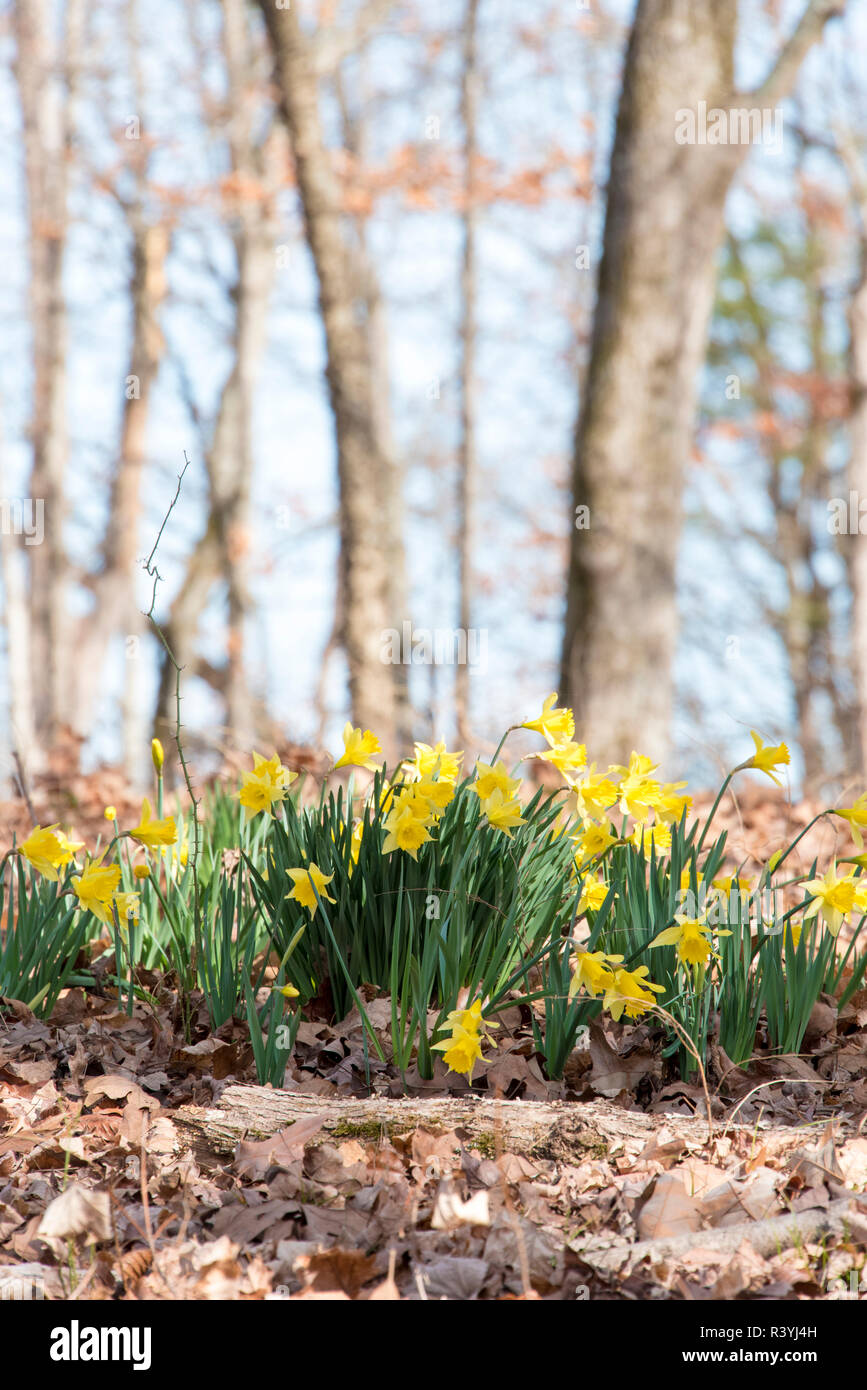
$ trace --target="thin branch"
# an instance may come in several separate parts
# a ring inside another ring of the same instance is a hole
[[[772,105],[787,95],[810,48],[821,38],[824,27],[828,20],[842,15],[845,7],[845,0],[809,0],[795,29],[781,50],[773,67],[760,86],[748,92],[743,92],[738,95],[759,105]]]
[[[394,5],[394,0],[368,0],[367,4],[363,6],[351,24],[336,30],[321,33],[313,42],[313,64],[317,76],[331,75],[349,55],[357,51],[370,36],[370,31],[388,16]]]

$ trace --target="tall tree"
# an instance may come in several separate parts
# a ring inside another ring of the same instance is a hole
[[[753,92],[735,91],[732,60],[737,36],[737,0],[639,0],[628,45],[610,169],[603,247],[590,356],[576,429],[572,481],[573,507],[589,507],[589,527],[571,531],[560,694],[574,704],[581,731],[596,757],[621,761],[635,744],[655,755],[664,754],[669,740],[677,618],[676,571],[682,515],[682,489],[694,422],[696,381],[703,357],[727,192],[750,147],[747,139],[719,145],[676,140],[679,112],[717,109],[771,109],[787,95],[807,52],[820,36],[825,21],[842,6],[832,0],[810,0],[766,80]]]
[[[461,294],[462,314],[460,330],[461,369],[461,406],[458,493],[458,551],[459,617],[458,626],[466,635],[467,644],[472,620],[474,519],[477,479],[476,415],[477,410],[476,348],[477,342],[477,258],[478,206],[477,202],[478,114],[480,77],[478,63],[478,22],[479,0],[467,0],[464,22],[461,106],[464,131],[463,248],[461,271]],[[463,744],[470,743],[470,684],[468,662],[456,666],[455,710],[458,735]]]
[[[62,273],[69,226],[68,191],[74,139],[74,103],[85,16],[84,0],[68,0],[59,10],[47,0],[17,0],[12,11],[16,51],[14,66],[21,109],[30,265],[29,296],[32,349],[31,469],[30,498],[44,513],[44,540],[29,549],[31,608],[30,638],[35,732],[44,749],[56,736],[65,716],[67,633],[66,612],[67,557],[63,535],[65,511],[64,485],[67,457],[67,315]]]
[[[383,661],[383,637],[398,619],[391,607],[390,553],[386,538],[391,470],[377,423],[376,376],[371,337],[362,311],[365,276],[347,236],[340,184],[325,137],[320,109],[320,78],[364,40],[372,25],[389,7],[372,1],[347,30],[311,36],[302,31],[296,8],[279,8],[269,0],[259,0],[273,50],[282,109],[290,136],[307,241],[317,277],[327,356],[326,374],[335,427],[340,504],[343,643],[347,658],[352,716],[357,725],[376,727],[387,753],[393,754],[398,745],[398,683],[395,666]]]
[[[233,361],[223,386],[213,432],[204,449],[208,488],[208,513],[205,526],[190,555],[184,582],[171,608],[164,631],[176,660],[191,673],[204,676],[223,695],[227,740],[236,747],[249,748],[256,730],[257,710],[248,683],[246,629],[249,610],[250,501],[253,475],[252,418],[255,381],[265,344],[268,309],[275,268],[276,206],[275,132],[272,126],[260,132],[253,100],[257,87],[260,56],[253,41],[243,0],[223,0],[223,50],[227,76],[226,129],[230,173],[222,188],[235,253],[236,277],[228,295],[234,311]],[[216,670],[198,657],[197,646],[200,619],[211,592],[220,581],[224,585],[226,604],[226,661]],[[167,736],[175,726],[175,671],[165,659],[162,664],[157,704],[156,732]],[[193,390],[187,389],[191,408],[197,413]]]

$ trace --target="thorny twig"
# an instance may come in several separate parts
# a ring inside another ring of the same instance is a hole
[[[156,566],[155,559],[163,534],[180,495],[183,480],[191,461],[184,450],[184,467],[178,476],[176,490],[163,519],[150,554],[144,562],[144,569],[153,582],[151,604],[144,616],[151,624],[175,673],[175,698],[176,710],[175,739],[185,784],[191,801],[193,829],[192,875],[194,918],[198,930],[200,909],[198,871],[200,843],[200,831],[198,815],[200,801],[195,794],[181,736],[181,673],[183,669],[174,654],[162,627],[154,616],[158,586],[162,578]]]

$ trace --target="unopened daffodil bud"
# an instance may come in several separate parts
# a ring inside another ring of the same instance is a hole
[[[160,776],[164,763],[164,752],[163,747],[159,739],[155,738],[151,742],[152,760],[156,773]]]

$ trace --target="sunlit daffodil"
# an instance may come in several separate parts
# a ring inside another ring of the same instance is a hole
[[[579,773],[586,765],[586,746],[570,740],[566,740],[540,752],[526,755],[526,759],[537,759],[548,762],[555,767],[566,777]]]
[[[134,923],[139,920],[139,907],[140,895],[136,892],[116,892],[111,900],[109,907],[113,904],[117,911],[118,922],[121,928],[127,927],[130,922]],[[111,913],[111,922],[115,919]]]
[[[293,985],[288,983],[281,986],[273,986],[273,992],[278,993],[288,1000],[294,999],[300,997],[299,992]]]
[[[344,752],[334,765],[334,770],[346,766],[358,766],[375,772],[382,763],[375,760],[374,755],[382,751],[379,739],[369,730],[363,731],[359,728],[355,728],[347,721],[343,731]]]
[[[151,875],[151,871],[150,866],[146,863],[139,863],[134,866],[133,871],[134,877],[139,880],[147,880]]]
[[[839,877],[836,871],[836,863],[832,862],[824,876],[803,883],[803,890],[813,898],[803,913],[805,921],[821,912],[830,933],[835,937],[849,914],[863,901],[864,891],[867,887],[863,880],[856,879],[851,872]]]
[[[142,804],[141,821],[137,826],[126,832],[129,836],[150,849],[155,849],[161,846],[174,844],[177,838],[177,831],[174,817],[165,817],[161,819],[152,818],[150,802],[145,798]]]
[[[156,774],[161,777],[164,763],[164,752],[162,744],[159,739],[153,738],[151,744],[152,761]]]
[[[309,911],[312,918],[318,906],[317,893],[321,900],[333,903],[337,901],[325,891],[327,885],[331,883],[334,875],[325,875],[312,861],[307,867],[287,868],[286,872],[293,883],[293,888],[286,896],[287,900],[294,900]]]
[[[40,874],[53,881],[59,881],[59,869],[72,862],[75,853],[83,847],[83,842],[71,842],[55,824],[44,829],[37,825],[20,844],[17,849]]]
[[[481,1038],[475,1033],[458,1030],[449,1038],[432,1045],[432,1050],[441,1050],[444,1054],[443,1060],[450,1071],[467,1076],[467,1080],[471,1081],[476,1062],[486,1063],[482,1053]]]
[[[266,813],[273,816],[273,807],[284,800],[293,781],[297,779],[298,774],[284,766],[276,754],[268,760],[254,751],[252,755],[254,764],[253,769],[242,773],[242,784],[238,799],[244,807],[254,813]]]
[[[676,914],[675,925],[666,929],[655,938],[651,945],[651,949],[666,945],[676,945],[678,959],[682,965],[704,967],[712,957],[718,958],[712,948],[710,937],[711,929],[703,919],[690,917],[682,914]],[[718,936],[731,935],[730,931],[717,931]]]
[[[496,1045],[489,1035],[490,1030],[499,1026],[482,1019],[482,1001],[477,999],[469,1009],[451,1011],[447,1016],[443,1026],[451,1030],[451,1036],[433,1045],[433,1050],[443,1051],[445,1062],[449,1070],[465,1075],[470,1082],[475,1063],[487,1060],[482,1055],[482,1043]]]
[[[617,788],[614,782],[603,773],[596,773],[591,765],[586,776],[575,786],[574,793],[576,811],[582,820],[595,820],[605,815],[617,800]]]
[[[575,953],[572,960],[572,977],[569,990],[569,997],[575,996],[582,987],[592,996],[602,994],[614,985],[614,968],[624,960],[622,955],[609,955],[601,951],[591,952],[583,950]]]
[[[759,734],[755,730],[751,730],[751,736],[755,745],[755,752],[752,758],[739,766],[743,769],[754,768],[763,772],[778,786],[782,785],[781,781],[775,774],[776,770],[790,763],[790,755],[786,744],[782,743],[778,745],[765,745]]]
[[[499,1028],[499,1024],[484,1020],[482,1016],[482,1000],[477,998],[468,1009],[455,1010],[448,1013],[444,1022],[444,1026],[452,1030],[461,1029],[478,1033],[485,1037],[490,1030]]]
[[[104,811],[104,818],[109,821],[113,822],[117,820],[117,808],[113,805],[108,805]]]
[[[639,824],[629,838],[631,843],[638,849],[642,849],[647,857],[653,850],[657,856],[668,853],[671,848],[671,827],[666,824],[656,824],[649,826]]]
[[[620,810],[624,815],[628,814],[638,821],[643,821],[655,809],[660,796],[660,784],[648,775],[655,768],[648,757],[632,752],[628,767],[616,766],[609,767],[609,773],[618,775],[620,779],[617,789]]]
[[[557,692],[550,694],[544,702],[541,715],[534,719],[525,721],[520,727],[542,734],[553,747],[572,738],[574,734],[574,716],[571,709],[564,707],[560,708],[556,707]]]
[[[455,796],[455,789],[454,784],[446,780],[433,781],[425,779],[410,784],[413,795],[417,799],[422,799],[428,803],[430,812],[435,817],[439,817]]]
[[[603,880],[591,880],[583,883],[577,910],[580,915],[588,910],[597,911],[601,908],[609,891],[609,885]]]
[[[90,912],[106,925],[113,924],[111,904],[121,878],[121,871],[118,865],[102,866],[101,857],[87,864],[81,875],[72,878],[72,887],[82,909]]]
[[[512,829],[526,823],[520,813],[521,805],[516,799],[505,797],[502,791],[496,789],[482,803],[482,809],[490,825],[502,831],[510,838]]]
[[[664,986],[659,985],[646,978],[649,972],[646,966],[639,966],[633,972],[621,969],[615,970],[613,981],[606,990],[602,1006],[608,1010],[617,1022],[625,1012],[628,1018],[637,1018],[655,1003],[654,993],[664,993]]]
[[[850,808],[840,808],[833,813],[848,822],[850,826],[852,837],[859,850],[863,850],[864,846],[862,831],[867,825],[867,793],[863,793]]]
[[[406,764],[407,772],[418,780],[427,780],[435,777],[439,782],[448,782],[454,784],[458,778],[463,757],[463,751],[448,752],[444,740],[440,739],[434,747],[417,741],[414,745],[415,751],[415,759]]]
[[[687,785],[686,781],[677,783],[666,783],[661,787],[654,803],[654,807],[657,819],[669,825],[679,823],[685,811],[689,811],[693,800],[691,796],[683,794],[682,789]]]
[[[584,823],[580,833],[573,836],[573,842],[575,846],[575,858],[576,864],[579,868],[589,861],[602,855],[613,845],[619,842],[610,823],[600,824],[588,821]]]
[[[505,763],[501,760],[492,766],[480,761],[476,763],[476,780],[469,784],[469,790],[478,795],[481,800],[487,800],[493,792],[499,790],[506,799],[513,797],[520,787],[522,779],[510,777]]]
[[[410,807],[397,805],[390,813],[385,822],[385,827],[388,833],[383,844],[383,853],[388,854],[398,849],[407,853],[416,861],[420,847],[432,838],[427,828],[424,820],[414,815]]]

